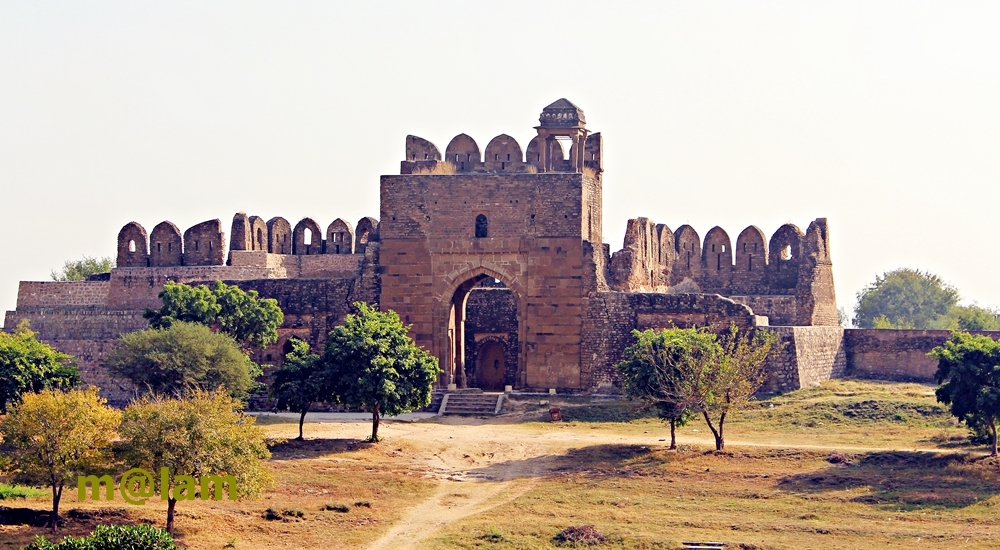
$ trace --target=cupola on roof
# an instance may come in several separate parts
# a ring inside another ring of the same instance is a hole
[[[586,123],[584,112],[574,104],[565,98],[561,98],[544,108],[540,116],[539,121],[542,128],[569,128],[584,127]]]

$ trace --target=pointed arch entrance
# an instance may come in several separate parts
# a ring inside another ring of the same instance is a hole
[[[523,367],[523,355],[518,344],[523,326],[522,318],[521,295],[506,276],[488,269],[481,268],[456,277],[453,289],[444,294],[450,297],[447,305],[446,360],[442,362],[443,373],[440,381],[442,385],[459,388],[478,387],[487,391],[502,391],[505,385],[514,385]],[[469,310],[469,299],[473,291],[489,292],[497,295],[495,300],[488,294],[483,294],[473,303],[473,310]],[[480,369],[483,354],[489,355],[487,363],[492,369]],[[488,341],[478,342],[478,337],[499,342],[499,347],[491,347]],[[503,303],[508,307],[498,307],[493,302]],[[473,324],[469,324],[469,314],[473,314]],[[500,292],[510,292],[504,296],[500,296]]]

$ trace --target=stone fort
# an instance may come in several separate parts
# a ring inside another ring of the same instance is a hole
[[[137,222],[126,223],[117,236],[117,268],[80,282],[21,282],[16,311],[6,312],[5,327],[9,330],[26,318],[42,340],[75,357],[85,380],[103,388],[114,402],[119,387],[105,375],[100,363],[119,335],[148,327],[141,314],[146,307],[159,308],[158,294],[167,280],[196,284],[222,280],[276,299],[285,315],[278,343],[255,353],[258,363],[279,365],[293,335],[321,348],[327,335],[359,300],[397,311],[417,343],[439,359],[443,371],[437,386],[502,391],[506,386],[525,391],[590,392],[614,383],[614,368],[635,329],[699,326],[771,327],[788,344],[770,366],[769,390],[789,390],[844,374],[848,369],[881,371],[895,364],[901,377],[930,377],[935,366],[920,351],[948,337],[933,331],[847,331],[838,325],[827,219],[811,220],[805,232],[787,223],[769,237],[754,225],[741,230],[734,241],[722,227],[709,228],[703,239],[691,225],[672,228],[642,217],[629,220],[622,249],[613,252],[602,236],[602,135],[588,131],[583,110],[564,98],[543,109],[535,135],[524,149],[510,135],[495,136],[482,151],[472,137],[461,133],[443,150],[419,136],[407,136],[400,174],[381,176],[379,219],[364,217],[355,224],[337,218],[325,228],[309,217],[292,224],[283,217],[233,216],[228,243],[220,219],[203,222],[183,231],[167,220],[148,231]],[[900,353],[911,353],[910,361],[899,362]]]

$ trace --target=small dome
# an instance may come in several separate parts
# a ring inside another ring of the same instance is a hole
[[[541,127],[548,128],[568,128],[581,127],[585,126],[586,122],[584,114],[581,109],[565,98],[561,98],[544,108],[540,116],[539,120]]]

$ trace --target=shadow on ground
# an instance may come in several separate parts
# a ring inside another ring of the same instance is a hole
[[[293,439],[278,442],[271,447],[272,459],[282,460],[299,459],[309,459],[327,455],[349,452],[369,448],[375,444],[361,439],[345,438],[328,439],[324,438],[308,438],[302,441]]]
[[[866,488],[869,492],[852,498],[853,502],[878,505],[892,509],[929,507],[951,509],[965,507],[1000,494],[1000,461],[995,457],[982,457],[964,454],[944,454],[921,452],[877,452],[857,455],[832,454],[828,460],[835,463],[823,471],[788,476],[778,483],[778,488],[787,491],[814,493]]]

